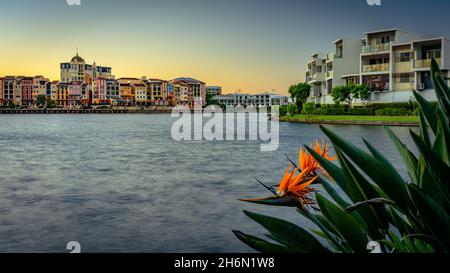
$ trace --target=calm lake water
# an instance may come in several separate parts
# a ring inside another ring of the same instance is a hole
[[[265,232],[242,214],[243,209],[284,218],[296,223],[307,225],[293,209],[263,207],[239,202],[237,198],[265,196],[269,193],[253,180],[255,176],[269,184],[276,184],[280,179],[287,165],[286,154],[293,158],[297,157],[299,147],[324,136],[317,125],[308,125],[284,123],[280,125],[281,142],[279,151],[267,153],[260,152],[260,144],[256,142],[175,142],[170,135],[171,124],[175,120],[167,115],[13,115],[0,117],[0,252],[66,252],[65,247],[68,241],[80,241],[83,252],[253,252],[234,237],[231,230],[237,229],[262,236]],[[345,126],[328,126],[350,141],[362,145],[361,136],[365,137],[398,166],[401,161],[381,127]],[[408,128],[394,128],[395,133],[408,142]]]

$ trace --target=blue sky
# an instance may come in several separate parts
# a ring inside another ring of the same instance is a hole
[[[394,27],[431,36],[450,36],[450,0],[382,0],[382,6],[376,7],[367,5],[366,0],[168,0],[82,0],[82,7],[69,7],[64,0],[1,0],[0,5],[0,24],[3,28],[2,47],[0,54],[0,76],[8,74],[43,74],[53,79],[58,79],[58,63],[71,58],[78,46],[81,54],[87,61],[112,66],[116,76],[145,76],[169,79],[181,76],[193,76],[213,85],[221,85],[227,93],[240,89],[244,92],[257,92],[275,90],[285,94],[289,85],[304,80],[305,65],[312,52],[328,52],[332,50],[331,42],[339,38],[360,38],[363,32]]]

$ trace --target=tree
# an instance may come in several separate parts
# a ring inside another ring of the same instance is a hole
[[[359,99],[364,103],[369,100],[371,91],[369,87],[367,85],[363,84],[359,85],[351,84],[350,86],[351,88],[352,100],[357,99]]]
[[[206,97],[206,106],[209,106],[214,105],[218,106],[224,110],[226,109],[226,105],[222,104],[218,101],[213,98],[216,96],[209,94],[207,94]]]
[[[363,103],[369,99],[370,97],[370,93],[371,91],[369,87],[363,84],[361,85],[357,85],[353,83],[349,83],[348,85],[344,86],[336,86],[332,91],[332,95],[334,102],[338,104],[342,103],[346,103],[351,107],[353,103],[356,99],[360,99]]]
[[[36,97],[36,104],[40,107],[51,108],[55,106],[56,105],[54,101],[51,100],[51,98],[45,95],[39,95],[37,96]]]
[[[54,108],[56,105],[55,101],[54,101],[47,97],[47,108]]]
[[[47,102],[47,96],[45,95],[40,95],[36,96],[36,103],[37,105],[43,107],[41,106],[46,106]]]
[[[353,99],[352,99],[350,87],[348,86],[337,86],[332,89],[332,93],[333,101],[337,104],[344,103],[348,103],[350,106],[351,104]]]
[[[304,104],[309,96],[311,91],[311,87],[309,84],[305,83],[298,83],[300,84],[293,85],[290,87],[288,91],[291,96],[293,100],[296,104],[298,109],[301,110]]]

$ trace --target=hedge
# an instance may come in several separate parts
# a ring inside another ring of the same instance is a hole
[[[386,109],[382,109],[375,111],[376,116],[409,116],[411,113],[411,111],[405,109],[399,108],[384,108]]]

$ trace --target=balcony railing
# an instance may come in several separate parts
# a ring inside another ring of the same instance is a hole
[[[335,53],[331,53],[327,54],[327,61],[331,61],[334,60],[334,59],[336,55]]]
[[[414,63],[414,68],[427,68],[431,67],[431,59],[424,59],[422,60],[415,60]],[[441,59],[436,59],[438,65],[441,65]]]
[[[391,45],[390,43],[386,43],[384,44],[379,44],[364,46],[362,48],[362,52],[365,53],[379,52],[390,51],[390,47]]]
[[[327,74],[327,78],[332,78],[334,74],[333,71],[328,71]]]
[[[369,65],[363,65],[363,71],[364,73],[371,72],[388,72],[390,67],[391,66],[387,63],[383,64]]]

